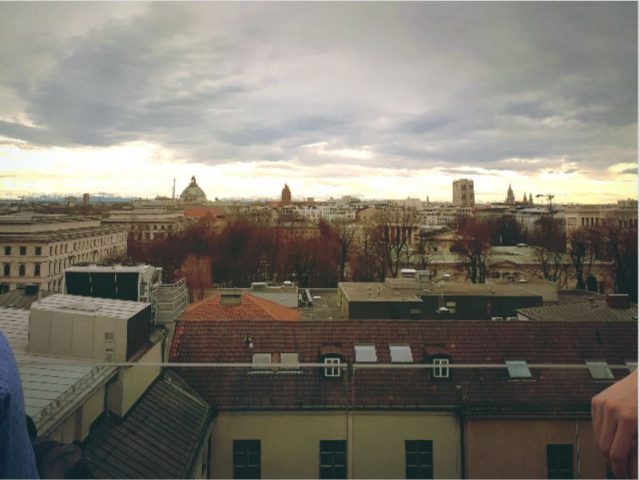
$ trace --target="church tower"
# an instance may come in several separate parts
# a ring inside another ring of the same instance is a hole
[[[510,183],[509,186],[505,203],[510,204],[515,204],[515,199],[514,194]]]
[[[291,192],[287,184],[286,183],[283,189],[282,188],[281,197],[281,201],[283,205],[290,205],[291,203]]]

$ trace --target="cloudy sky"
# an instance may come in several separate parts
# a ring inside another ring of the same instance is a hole
[[[503,200],[510,181],[518,199],[525,192],[554,193],[559,202],[609,202],[637,195],[637,3],[240,3],[26,3],[0,3],[0,195],[7,197],[35,193],[107,192],[138,196],[170,195],[173,177],[179,194],[194,174],[209,197],[276,197],[287,181],[295,198],[352,195],[367,197],[450,199],[453,178],[474,178],[479,201]]]

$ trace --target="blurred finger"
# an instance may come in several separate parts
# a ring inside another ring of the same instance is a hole
[[[635,426],[632,418],[623,417],[618,421],[616,431],[609,450],[609,457],[613,471],[617,478],[629,478],[629,472],[628,467],[631,450],[634,445]]]
[[[615,435],[617,425],[617,421],[614,415],[604,412],[603,417],[600,435],[597,439],[598,448],[602,454],[609,458],[609,454],[611,447],[612,442]]]

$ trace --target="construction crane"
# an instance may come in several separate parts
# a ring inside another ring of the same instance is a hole
[[[549,211],[552,215],[554,213],[552,203],[552,201],[555,195],[553,194],[537,194],[536,197],[537,198],[543,197],[548,199],[549,205]]]

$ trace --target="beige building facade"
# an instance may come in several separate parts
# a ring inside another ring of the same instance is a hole
[[[465,424],[465,452],[466,478],[493,478],[497,479],[518,478],[550,478],[550,471],[564,468],[568,478],[607,478],[607,468],[605,458],[600,454],[594,441],[591,421],[584,416],[580,418],[518,419],[478,419],[468,420]],[[554,450],[560,453],[554,455]]]
[[[473,207],[475,203],[474,181],[470,179],[458,179],[453,182],[453,196],[452,201],[454,206],[469,207]]]
[[[234,478],[234,441],[258,440],[260,451],[260,478],[320,478],[322,441],[344,441],[347,478],[371,479],[376,478],[406,478],[407,458],[407,441],[431,442],[431,465],[433,478],[462,478],[459,421],[453,413],[397,411],[392,412],[341,411],[302,412],[245,412],[219,411],[213,428],[212,447],[213,478]]]
[[[29,284],[37,284],[41,289],[53,292],[63,292],[64,269],[81,262],[95,263],[125,255],[127,250],[127,235],[125,230],[117,226],[105,225],[99,220],[42,218],[35,217],[0,217],[0,284],[6,285],[11,290]]]
[[[161,210],[151,210],[139,209],[141,210],[117,211],[112,212],[109,218],[104,219],[103,223],[124,229],[132,239],[143,242],[147,242],[159,238],[165,238],[184,229],[189,222],[185,217],[182,210],[177,211]]]

